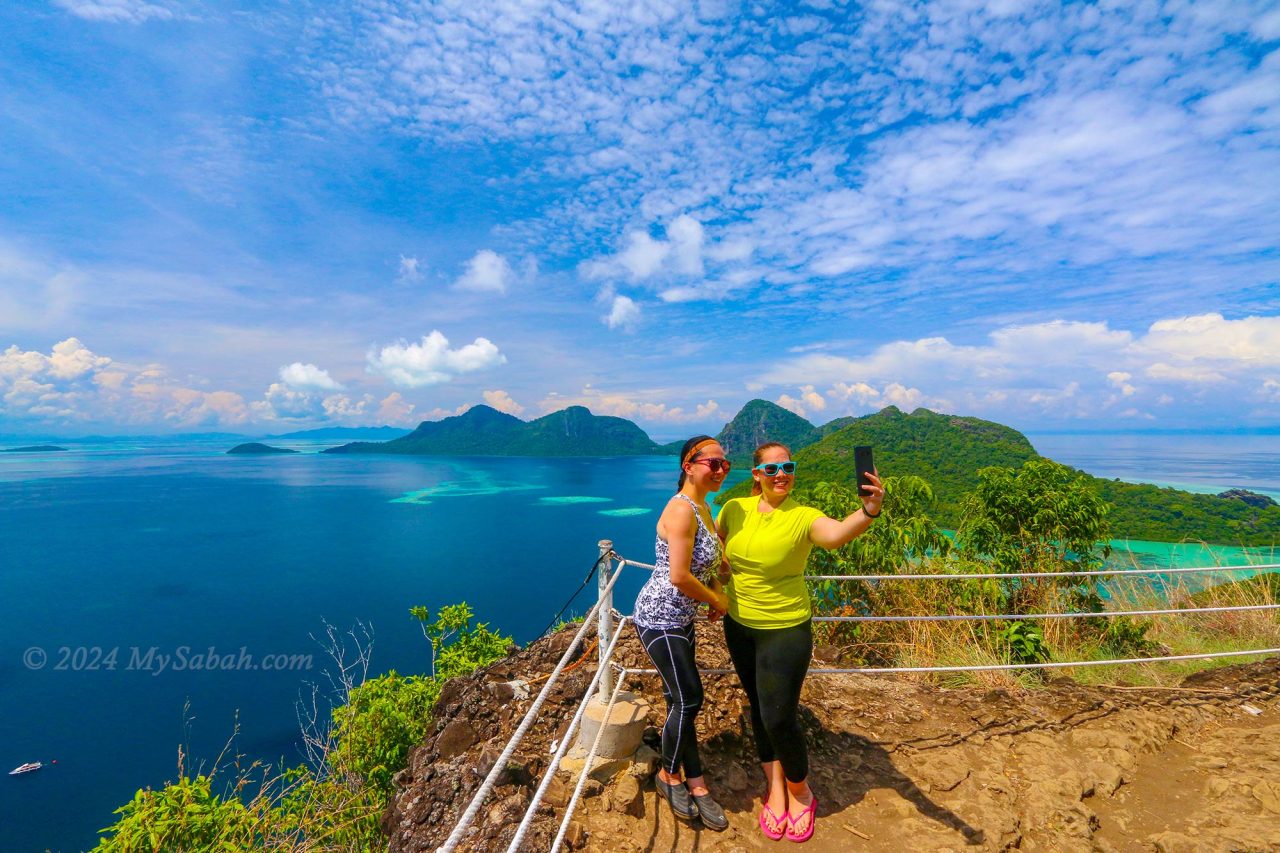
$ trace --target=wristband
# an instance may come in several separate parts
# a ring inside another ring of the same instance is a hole
[[[883,509],[879,512],[873,514],[866,510],[865,506],[861,507],[861,509],[868,518],[875,519],[879,518],[883,511]]]

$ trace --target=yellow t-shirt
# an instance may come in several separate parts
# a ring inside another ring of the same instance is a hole
[[[761,499],[755,495],[726,501],[719,514],[717,523],[726,536],[725,551],[732,570],[732,578],[727,589],[730,607],[729,615],[740,624],[757,629],[785,628],[803,623],[811,617],[810,599],[803,575],[812,546],[809,534],[812,523],[824,514],[817,509],[802,505],[789,498],[771,512],[761,513],[757,508]]]

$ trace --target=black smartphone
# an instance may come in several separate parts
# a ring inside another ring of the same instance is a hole
[[[872,484],[866,475],[875,471],[871,446],[859,445],[854,447],[854,457],[859,497],[865,497],[872,494],[867,487]]]

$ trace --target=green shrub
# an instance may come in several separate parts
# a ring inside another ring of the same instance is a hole
[[[179,780],[158,790],[139,790],[132,801],[116,811],[120,819],[104,830],[97,850],[106,853],[133,853],[137,851],[180,851],[286,849],[369,851],[386,849],[379,821],[392,790],[392,776],[405,766],[409,749],[422,741],[432,721],[431,713],[445,679],[468,674],[505,656],[512,640],[491,630],[483,623],[472,625],[473,613],[467,604],[444,606],[433,623],[425,606],[410,611],[420,622],[432,649],[433,675],[404,677],[393,671],[348,688],[345,703],[333,708],[328,737],[317,736],[327,750],[320,767],[293,767],[272,778],[263,778],[251,795],[249,771],[242,772],[215,794],[214,773],[196,776],[186,771],[180,758]],[[344,679],[350,677],[339,652],[332,651]],[[367,664],[368,647],[361,651],[361,660]]]

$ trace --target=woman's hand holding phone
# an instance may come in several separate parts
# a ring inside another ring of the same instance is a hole
[[[873,470],[865,475],[869,483],[862,489],[868,493],[861,496],[862,507],[869,515],[876,516],[880,514],[885,494],[884,486],[877,472]]]

